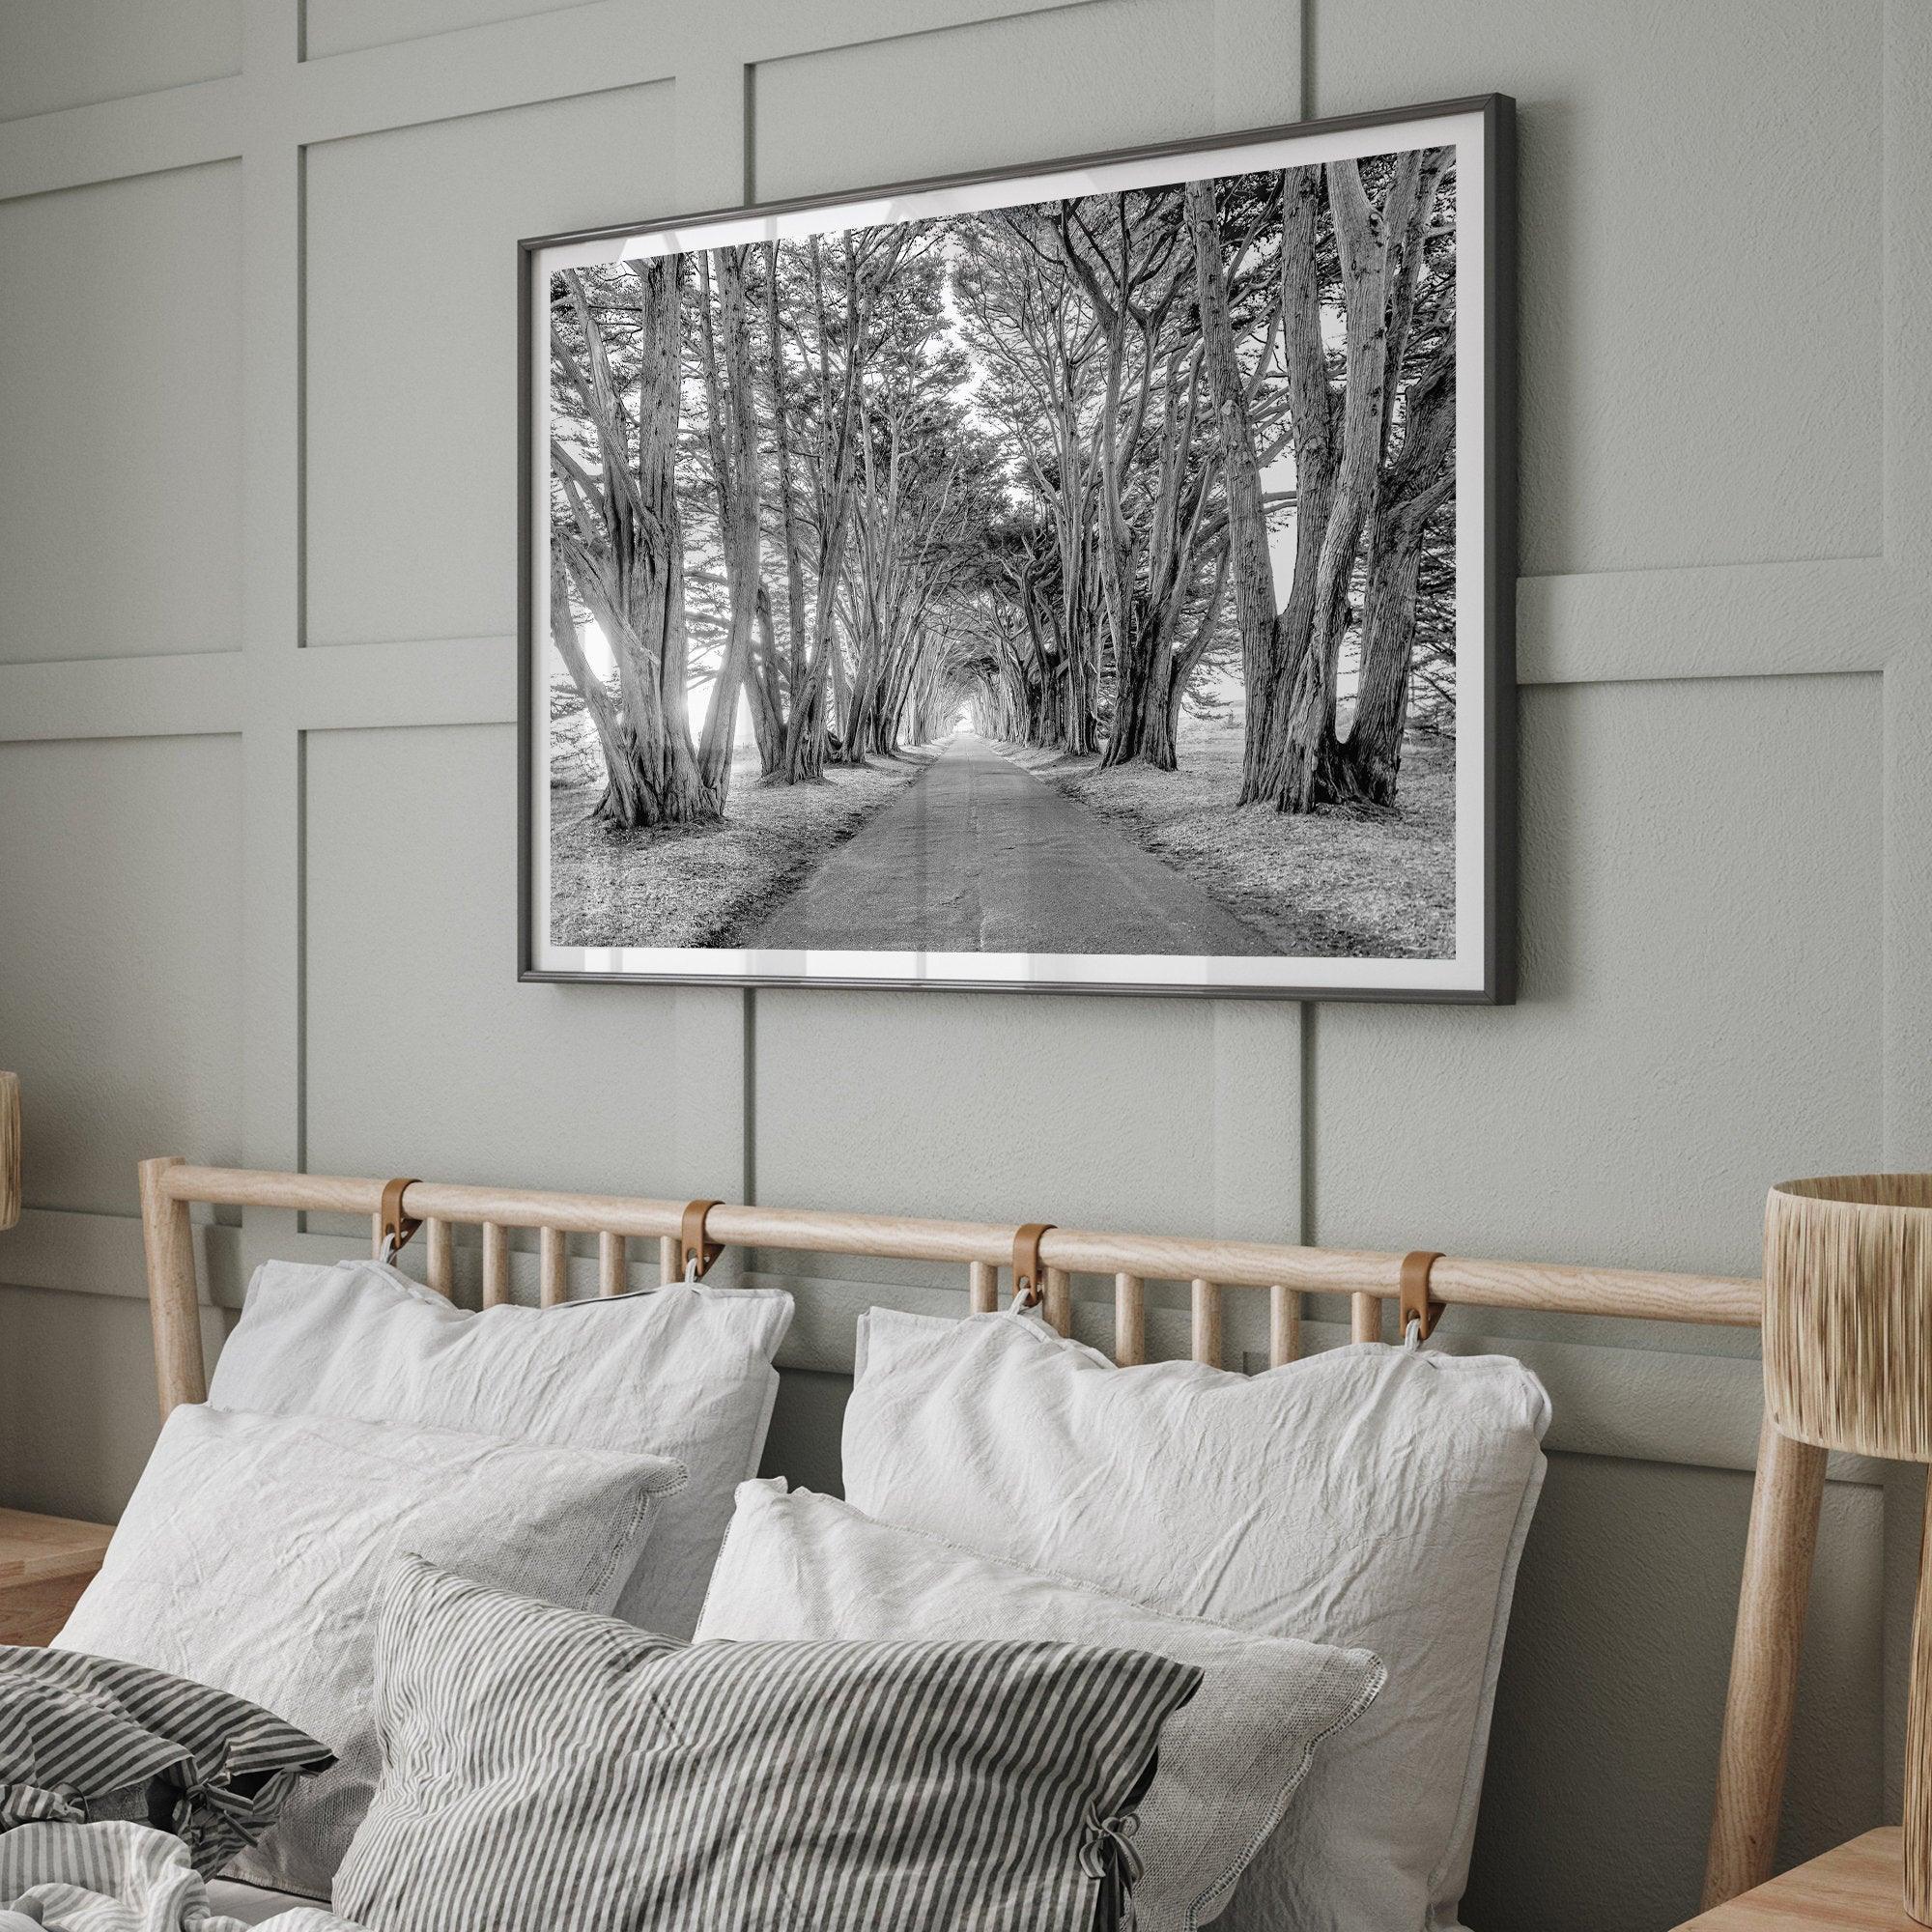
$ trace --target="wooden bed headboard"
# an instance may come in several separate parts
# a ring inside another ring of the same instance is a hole
[[[455,1227],[481,1228],[481,1297],[485,1307],[510,1301],[511,1233],[535,1231],[542,1305],[567,1300],[571,1236],[596,1236],[598,1292],[613,1295],[628,1287],[629,1243],[656,1241],[662,1280],[680,1279],[689,1244],[712,1251],[731,1246],[959,1264],[971,1311],[995,1309],[1006,1265],[1063,1334],[1071,1329],[1074,1275],[1112,1277],[1116,1360],[1124,1367],[1145,1360],[1145,1284],[1151,1280],[1191,1284],[1191,1355],[1219,1366],[1223,1293],[1260,1290],[1269,1294],[1270,1363],[1280,1366],[1300,1353],[1300,1297],[1309,1292],[1350,1296],[1353,1339],[1381,1340],[1385,1300],[1428,1330],[1442,1306],[1472,1306],[1751,1328],[1760,1323],[1761,1284],[1749,1279],[1088,1231],[1036,1223],[1021,1227],[817,1210],[195,1166],[165,1156],[139,1164],[142,1217],[161,1412],[207,1398],[191,1204],[368,1215],[380,1254],[385,1207],[424,1229],[428,1286],[448,1296],[455,1290]],[[1804,1611],[1826,1471],[1825,1451],[1783,1437],[1766,1422],[1761,1432],[1703,1902],[1717,1904],[1771,1876],[1789,1745]]]

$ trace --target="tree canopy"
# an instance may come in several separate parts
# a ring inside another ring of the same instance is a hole
[[[551,278],[551,642],[603,775],[600,813],[622,827],[703,823],[728,811],[734,739],[746,719],[765,781],[792,783],[942,736],[961,718],[997,740],[1173,771],[1185,711],[1242,711],[1242,802],[1297,812],[1339,800],[1395,803],[1406,733],[1455,728],[1455,173],[1453,150],[1432,150],[562,270]]]

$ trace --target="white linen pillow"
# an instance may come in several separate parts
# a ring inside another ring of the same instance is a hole
[[[1548,1398],[1519,1361],[1357,1344],[1251,1378],[1185,1361],[1122,1369],[1032,1318],[1006,1313],[954,1321],[873,1309],[862,1326],[860,1362],[843,1432],[846,1498],[867,1515],[1124,1593],[1143,1603],[1256,1631],[1373,1649],[1388,1666],[1388,1685],[1370,1712],[1323,1753],[1300,1797],[1237,1888],[1222,1922],[1242,1932],[1370,1932],[1454,1927],[1466,1876],[1497,1671],[1518,1560],[1543,1477]]]
[[[518,1305],[466,1312],[389,1266],[353,1260],[328,1267],[270,1261],[255,1272],[239,1324],[221,1350],[208,1397],[218,1407],[283,1413],[328,1413],[672,1458],[688,1471],[689,1483],[660,1513],[648,1554],[617,1600],[615,1614],[664,1634],[689,1638],[730,1515],[735,1485],[757,1472],[778,1383],[773,1358],[792,1320],[792,1298],[782,1291],[675,1286],[542,1310]]]
[[[1163,1726],[1154,1781],[1138,1804],[1137,1849],[1145,1864],[1133,1895],[1138,1932],[1191,1932],[1216,1916],[1254,1854],[1279,1823],[1320,1745],[1359,1717],[1379,1690],[1386,1672],[1372,1653],[1264,1636],[1143,1607],[1096,1588],[964,1550],[941,1538],[876,1522],[844,1503],[774,1481],[743,1484],[697,1633],[697,1641],[1017,1637],[1155,1653],[1201,1669],[1200,1689]]]
[[[660,1499],[683,1481],[670,1461],[323,1415],[277,1417],[184,1405],[171,1413],[104,1557],[53,1647],[117,1658],[203,1682],[265,1706],[327,1743],[340,1761],[292,1796],[275,1826],[229,1866],[232,1877],[323,1898],[368,1804],[382,1762],[373,1706],[375,1623],[392,1556],[415,1552],[481,1580],[577,1609],[608,1611],[648,1534]]]

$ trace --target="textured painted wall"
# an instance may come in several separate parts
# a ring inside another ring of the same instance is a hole
[[[8,0],[0,17],[0,1055],[26,1082],[29,1214],[0,1241],[0,1501],[101,1516],[119,1508],[154,1433],[131,1164],[141,1153],[527,1182],[1748,1271],[1766,1182],[1824,1166],[1932,1164],[1932,25],[1919,0],[1746,0],[1551,8],[1527,0]],[[1495,89],[1520,101],[1523,1000],[1505,1011],[514,984],[514,249],[522,235]],[[1633,1932],[1673,1924],[1694,1902],[1755,1435],[1756,1370],[1737,1339],[1452,1317],[1448,1346],[1519,1348],[1555,1393],[1554,1469],[1520,1585],[1468,1917],[1479,1932]],[[1789,1854],[1818,1850],[1892,1807],[1918,1497],[1897,1473],[1847,1463],[1830,1493],[1785,1834]],[[855,1311],[870,1298],[956,1306],[956,1282],[846,1264],[809,1281],[775,1432],[773,1464],[830,1486]],[[354,1234],[258,1216],[211,1231],[211,1281],[227,1307],[260,1254],[341,1252]]]

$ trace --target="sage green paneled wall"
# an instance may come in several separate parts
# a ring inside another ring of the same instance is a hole
[[[131,1163],[141,1153],[1103,1224],[1748,1271],[1766,1181],[1817,1167],[1932,1162],[1932,20],[1920,0],[1614,0],[1589,7],[1526,0],[0,0],[0,1054],[26,1081],[29,1213],[0,1243],[0,1501],[98,1516],[120,1507],[154,1433]],[[1509,1010],[516,986],[513,980],[514,249],[520,235],[1493,89],[1521,103],[1522,1003]],[[1479,1932],[1635,1932],[1673,1924],[1694,1902],[1755,1433],[1757,1375],[1743,1339],[1453,1318],[1450,1346],[1519,1348],[1555,1393],[1551,1477],[1519,1591],[1468,1917]],[[1900,1474],[1847,1462],[1830,1490],[1785,1848],[1816,1850],[1892,1807],[1918,1496]],[[775,1430],[774,1463],[829,1484],[855,1310],[873,1297],[944,1307],[935,1277],[849,1265],[810,1283]],[[260,1254],[343,1252],[354,1237],[254,1215],[208,1231],[215,1336]]]

